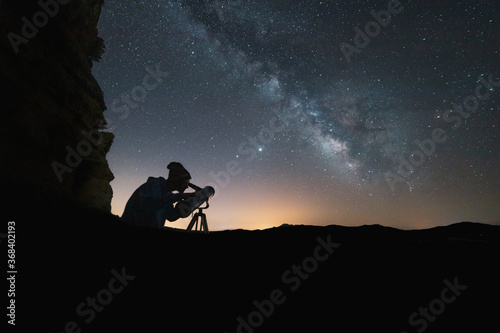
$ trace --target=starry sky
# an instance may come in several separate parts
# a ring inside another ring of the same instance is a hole
[[[200,186],[211,185],[217,190],[207,214],[210,229],[263,229],[283,224],[346,225],[380,224],[405,229],[425,228],[464,221],[500,224],[500,1],[320,1],[166,0],[128,1],[106,0],[101,16],[98,33],[105,40],[106,50],[101,61],[94,64],[93,71],[102,88],[108,109],[105,113],[109,129],[116,137],[107,159],[114,174],[112,212],[121,216],[126,202],[135,189],[152,176],[168,176],[167,163],[179,161],[192,173],[192,182]],[[166,225],[185,229],[188,218]]]

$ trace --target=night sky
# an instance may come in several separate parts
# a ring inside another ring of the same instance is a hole
[[[355,1],[204,1],[162,0],[130,1],[106,0],[99,25],[99,33],[107,45],[102,61],[94,64],[93,72],[102,87],[108,109],[105,113],[109,129],[116,137],[107,159],[114,174],[112,212],[121,216],[126,202],[135,189],[151,176],[168,176],[167,163],[180,161],[192,174],[192,182],[200,186],[213,185],[217,192],[206,212],[210,229],[263,229],[283,224],[340,225],[380,224],[405,229],[424,228],[464,221],[500,224],[500,1]],[[190,218],[166,225],[184,229]]]

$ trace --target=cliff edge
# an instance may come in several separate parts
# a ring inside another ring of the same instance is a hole
[[[0,1],[0,57],[1,89],[3,97],[0,116],[2,144],[0,150],[3,162],[0,168],[0,179],[3,189],[11,193],[13,203],[18,203],[14,197],[27,194],[32,198],[36,195],[36,200],[58,204],[62,202],[76,204],[81,207],[109,211],[112,195],[110,182],[114,177],[105,158],[114,138],[113,133],[105,132],[106,124],[103,113],[106,108],[103,97],[103,93],[91,72],[92,62],[100,59],[104,49],[104,41],[98,36],[97,25],[103,2],[98,0],[78,1],[59,0],[33,1],[12,1]]]

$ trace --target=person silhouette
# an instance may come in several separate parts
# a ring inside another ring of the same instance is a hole
[[[175,221],[181,217],[179,210],[174,207],[174,203],[195,196],[197,192],[189,193],[184,193],[188,186],[191,176],[181,163],[177,162],[171,162],[167,167],[169,174],[167,179],[160,177],[149,177],[147,181],[135,190],[129,199],[126,205],[123,213],[121,219],[128,224],[156,228],[162,228],[167,220],[171,222]],[[179,191],[175,194],[171,191]]]

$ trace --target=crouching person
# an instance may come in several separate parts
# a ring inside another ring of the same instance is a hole
[[[184,193],[188,186],[191,176],[187,170],[179,162],[172,162],[167,167],[169,170],[169,175],[167,179],[160,177],[149,177],[146,183],[137,188],[127,202],[124,212],[121,218],[126,223],[133,225],[157,228],[162,228],[167,220],[171,222],[175,221],[181,217],[180,212],[173,206],[176,202],[187,199],[196,195],[196,192],[192,193]],[[173,191],[178,191],[178,193],[173,193]]]

